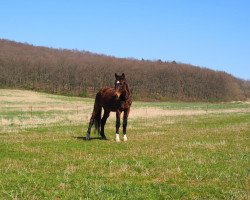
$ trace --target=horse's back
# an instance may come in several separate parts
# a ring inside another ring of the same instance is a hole
[[[104,87],[100,89],[99,93],[103,94],[104,95],[112,95],[113,94],[114,96],[115,92],[115,89],[111,87]]]
[[[96,96],[96,98],[100,98],[100,100],[110,100],[114,98],[115,94],[115,89],[111,87],[104,87],[100,89]]]
[[[115,93],[115,89],[111,87],[104,87],[100,89],[96,96],[96,102],[98,102],[98,104],[106,110],[112,111],[114,112],[118,110],[120,105],[119,99],[118,101],[116,98]]]

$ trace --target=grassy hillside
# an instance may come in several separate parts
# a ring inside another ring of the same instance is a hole
[[[84,51],[46,48],[47,47],[38,47],[26,44],[14,42],[6,40],[0,40],[0,87],[5,88],[21,88],[54,93],[78,96],[93,97],[96,92],[103,86],[113,85],[114,79],[114,73],[120,73],[124,72],[127,76],[128,81],[133,89],[133,98],[139,100],[165,100],[172,101],[176,100],[185,101],[220,101],[243,100],[250,97],[250,84],[248,81],[240,80],[224,72],[220,72],[185,64],[173,62],[165,62],[160,60],[154,61],[116,58],[111,56],[99,55]]]
[[[93,99],[80,98],[17,90],[5,90],[1,89],[0,95],[0,199],[123,199],[247,199],[249,188],[249,154],[250,118],[250,103],[242,103],[207,104],[203,103],[154,103],[136,102],[132,105],[132,109],[128,124],[128,142],[114,143],[115,119],[113,113],[108,121],[106,133],[110,140],[106,141],[95,139],[88,141],[82,140],[87,128],[88,120],[93,104]]]

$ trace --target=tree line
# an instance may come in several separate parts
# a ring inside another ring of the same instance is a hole
[[[139,100],[198,101],[221,101],[244,100],[250,97],[250,82],[236,78],[225,72],[217,71],[181,63],[174,62],[164,62],[160,60],[153,61],[149,60],[128,59],[96,54],[84,51],[40,47],[22,43],[1,39],[0,42],[0,88],[19,88],[69,95],[89,97],[93,97],[98,90],[104,86],[112,86],[114,81],[114,73],[125,73],[130,86],[133,90],[133,98]]]

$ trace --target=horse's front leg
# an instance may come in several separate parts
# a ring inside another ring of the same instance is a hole
[[[127,127],[127,121],[130,110],[131,109],[128,109],[124,111],[123,120],[123,140],[126,141],[127,141],[126,129]]]
[[[120,117],[121,113],[122,112],[118,111],[116,113],[116,135],[115,140],[116,142],[120,142],[119,134],[120,122]]]

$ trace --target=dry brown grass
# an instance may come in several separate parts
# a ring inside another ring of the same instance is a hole
[[[55,102],[56,101],[52,99],[47,96],[46,94],[32,91],[22,90],[14,90],[4,89],[0,89],[0,102],[16,102],[33,103],[42,102],[46,104],[47,103]],[[57,99],[56,103],[58,101]]]
[[[131,110],[130,117],[135,118],[141,117],[148,118],[152,118],[162,116],[181,116],[200,115],[209,114],[228,113],[235,113],[244,112],[242,113],[250,112],[250,108],[234,109],[213,110],[207,110],[209,111],[203,110],[168,110],[157,108],[137,108]]]

